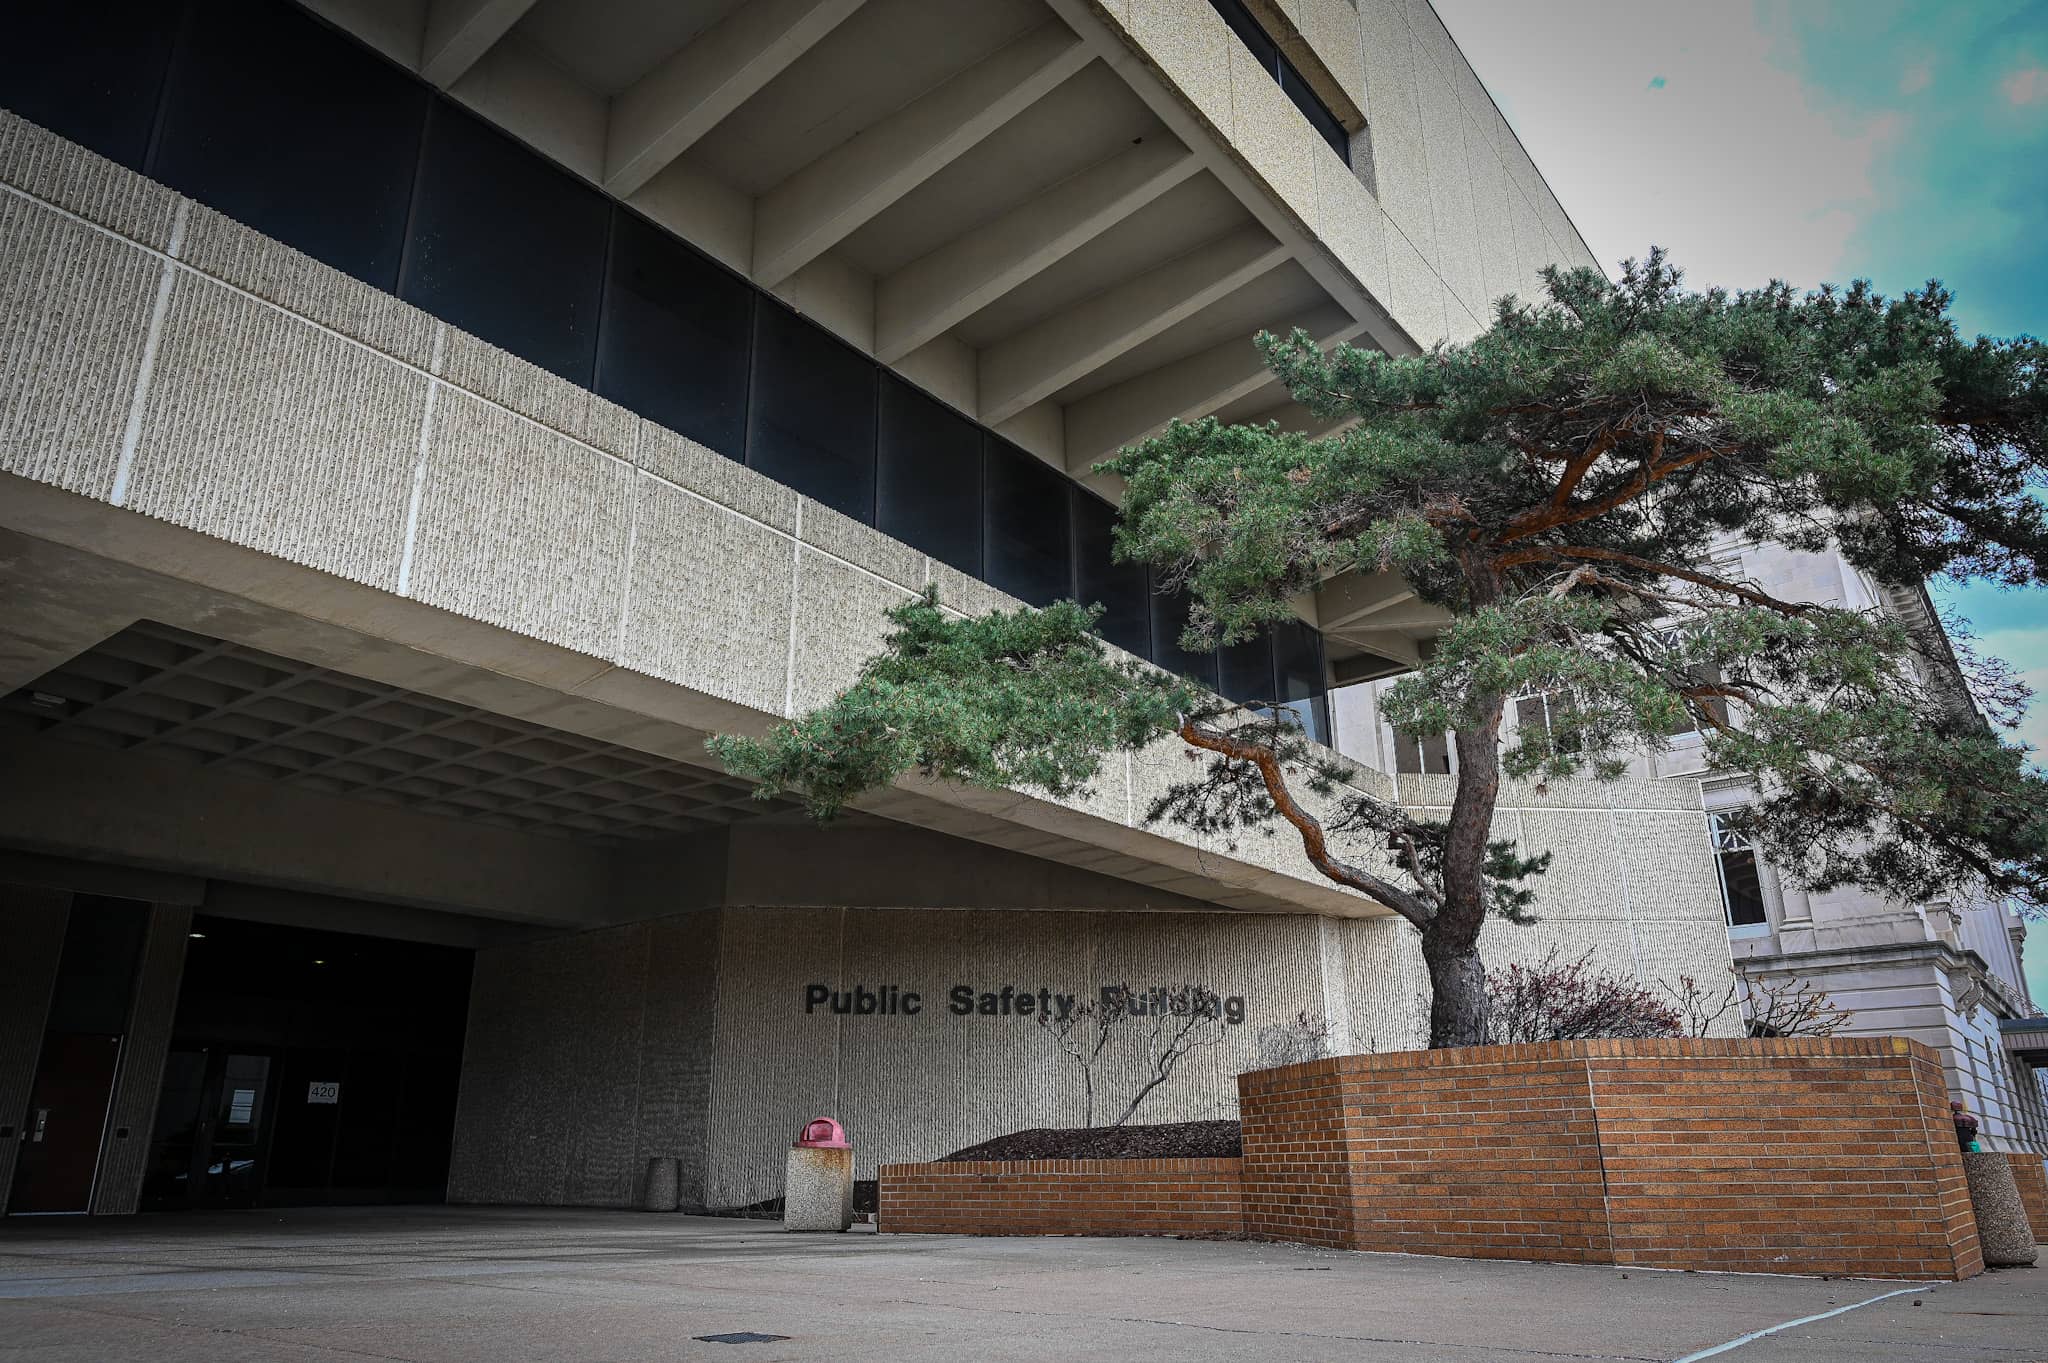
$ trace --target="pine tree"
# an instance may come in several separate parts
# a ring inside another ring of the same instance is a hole
[[[1300,403],[1347,426],[1320,440],[1266,426],[1180,423],[1099,466],[1124,478],[1116,551],[1192,597],[1188,648],[1241,642],[1294,615],[1289,600],[1344,571],[1396,573],[1449,617],[1432,653],[1384,696],[1385,715],[1405,734],[1455,734],[1457,785],[1447,820],[1432,820],[1356,790],[1280,709],[1243,710],[1105,649],[1077,604],[955,620],[929,595],[895,610],[886,647],[838,699],[761,739],[715,737],[712,751],[768,794],[797,793],[820,818],[909,771],[991,787],[1085,788],[1106,756],[1172,736],[1208,755],[1198,772],[1156,801],[1148,816],[1211,832],[1291,825],[1317,871],[1392,908],[1419,930],[1430,977],[1432,1046],[1475,1044],[1487,1038],[1486,983],[1476,944],[1488,914],[1526,922],[1546,859],[1488,837],[1502,778],[1610,778],[1684,722],[1700,729],[1713,768],[1753,774],[1760,798],[1737,817],[1738,829],[1803,886],[1865,885],[1911,901],[1966,887],[2038,910],[2048,901],[2048,782],[1984,715],[2010,724],[2015,695],[1991,667],[1973,676],[1941,638],[1882,613],[1776,596],[1721,565],[1731,541],[1839,551],[1879,583],[1918,589],[1934,576],[2038,587],[2048,526],[2039,497],[2048,456],[2048,347],[2030,338],[1963,340],[1939,284],[1889,300],[1860,283],[1846,289],[1688,292],[1660,251],[1611,280],[1592,270],[1546,271],[1544,302],[1503,301],[1484,335],[1405,359],[1343,345],[1325,355],[1305,332],[1256,342]],[[1501,745],[1504,705],[1531,692],[1551,697],[1550,720]],[[1302,789],[1325,797],[1320,817],[1303,806]]]

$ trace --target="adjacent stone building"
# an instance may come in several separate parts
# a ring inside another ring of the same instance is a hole
[[[907,782],[822,831],[708,764],[707,732],[760,729],[829,697],[877,645],[885,607],[929,586],[962,612],[1073,596],[1103,603],[1111,641],[1239,696],[1281,700],[1330,741],[1329,691],[1384,668],[1353,627],[1371,583],[1333,581],[1271,638],[1218,656],[1179,649],[1180,604],[1108,554],[1111,508],[1092,462],[1179,416],[1263,417],[1312,428],[1260,366],[1248,335],[1288,327],[1401,353],[1477,333],[1492,301],[1590,253],[1439,21],[1419,0],[308,0],[13,6],[0,56],[0,1067],[0,1194],[15,1213],[417,1198],[630,1206],[649,1157],[679,1157],[686,1204],[736,1207],[773,1195],[793,1132],[821,1112],[846,1121],[863,1170],[1085,1113],[1079,1067],[1040,1023],[1111,986],[1213,990],[1216,1033],[1143,1111],[1154,1119],[1225,1112],[1261,1031],[1313,1014],[1345,1049],[1413,1047],[1422,1039],[1414,933],[1378,905],[1317,878],[1285,837],[1224,847],[1141,819],[1185,759],[1174,744],[1112,767],[1089,796],[1065,802]],[[1502,816],[1559,858],[1540,905],[1549,927],[1643,977],[1729,978],[1729,955],[1697,782],[1645,779],[1605,789],[1512,793]],[[1092,1081],[1128,1093],[1143,1064],[1117,1049]],[[1440,782],[1400,776],[1402,799],[1440,803]],[[1352,779],[1392,793],[1392,763]]]

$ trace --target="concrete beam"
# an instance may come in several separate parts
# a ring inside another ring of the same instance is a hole
[[[430,0],[418,68],[423,77],[443,90],[453,85],[532,7],[536,0]]]
[[[1033,277],[1196,173],[1199,164],[1195,154],[1164,136],[1140,144],[1067,178],[999,219],[939,247],[877,283],[877,359],[892,364]]]
[[[881,120],[805,167],[761,197],[755,217],[754,278],[764,286],[775,287],[894,203],[1085,66],[1092,55],[1062,23],[1052,22],[1032,31]]]
[[[1247,224],[984,349],[979,372],[980,416],[985,423],[998,424],[1263,275],[1289,259],[1289,251],[1256,225]]]
[[[1084,471],[1094,462],[1159,431],[1175,419],[1192,420],[1210,414],[1276,381],[1249,337],[1238,337],[1133,378],[1075,402],[1066,409],[1066,455],[1069,471]],[[1298,328],[1308,331],[1324,349],[1362,335],[1366,327],[1333,302],[1265,328],[1283,336]]]
[[[604,187],[618,197],[630,196],[815,45],[860,7],[862,0],[752,0],[691,41],[612,101],[605,158]]]

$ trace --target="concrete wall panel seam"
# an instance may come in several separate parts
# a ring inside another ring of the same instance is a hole
[[[795,510],[795,527],[791,537],[791,578],[787,617],[789,621],[789,633],[785,666],[785,686],[782,713],[785,719],[795,719],[795,699],[798,607],[800,586],[803,541],[802,536],[802,522],[805,499],[799,495]]]
[[[154,303],[146,329],[143,351],[119,453],[109,501],[116,507],[124,505],[137,449],[140,442],[149,390],[173,287],[175,267],[191,202],[180,198],[175,208],[165,263],[160,276]]]
[[[396,588],[397,595],[408,596],[416,547],[420,508],[426,485],[435,402],[441,385],[439,378],[447,328],[437,324],[433,337],[429,377],[417,446],[417,456],[406,515],[403,548]]]

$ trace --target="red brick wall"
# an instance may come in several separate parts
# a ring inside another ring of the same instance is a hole
[[[1760,1271],[1968,1277],[1982,1266],[1938,1062],[1926,1047],[1892,1037],[1753,1041],[1597,1041],[1344,1057],[1243,1076],[1245,1223],[1252,1233],[1374,1250]],[[1311,1174],[1307,1214],[1290,1189]],[[1348,1144],[1340,1163],[1329,1144],[1340,1137]]]
[[[1830,1041],[1664,1042],[1652,1054],[1633,1054],[1626,1043],[1590,1043],[1585,1061],[1598,1114],[1615,1262],[1655,1267],[1948,1277],[1977,1270],[1975,1228],[1940,1071],[1932,1060],[1893,1050],[1887,1038]]]
[[[2008,1152],[2019,1194],[2037,1242],[2048,1243],[2048,1171],[2044,1171],[2044,1158],[2037,1154]]]
[[[1599,1141],[1582,1061],[1536,1047],[1402,1053],[1399,1067],[1358,1063],[1395,1057],[1348,1057],[1241,1076],[1247,1230],[1254,1234],[1360,1249],[1476,1257],[1608,1262]],[[1275,1181],[1270,1172],[1299,1170],[1315,1160],[1312,1210],[1304,1212],[1286,1177]],[[1293,1234],[1305,1215],[1312,1217],[1313,1235]]]
[[[1240,1161],[1233,1159],[1161,1159],[1153,1160],[1049,1160],[885,1165],[879,1171],[878,1229],[887,1232],[999,1235],[1118,1235],[1235,1234],[1243,1232]]]
[[[1342,1087],[1325,1082],[1306,1065],[1259,1072],[1260,1103],[1240,1105],[1246,1151],[1256,1146],[1263,1156],[1245,1165],[1245,1206],[1257,1209],[1257,1217],[1246,1219],[1246,1232],[1264,1238],[1338,1247],[1354,1244],[1354,1212],[1349,1165],[1352,1144],[1361,1134],[1364,1119],[1346,1115]]]

